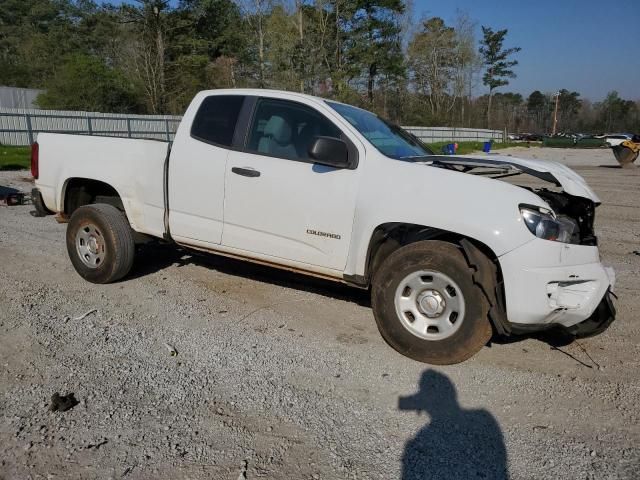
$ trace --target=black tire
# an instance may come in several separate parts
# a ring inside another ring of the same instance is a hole
[[[488,302],[479,287],[473,283],[472,271],[460,249],[452,244],[440,241],[420,241],[400,248],[389,255],[374,274],[372,285],[372,303],[373,311],[379,331],[387,343],[398,352],[417,361],[440,365],[460,363],[477,353],[491,339],[492,329],[488,317]],[[413,273],[424,270],[439,272],[453,280],[460,289],[464,303],[464,314],[456,331],[448,337],[438,340],[424,339],[410,332],[409,328],[405,327],[396,310],[395,299],[396,291],[403,280]]]
[[[102,284],[114,282],[122,278],[129,273],[134,260],[135,246],[133,233],[125,214],[112,205],[102,204],[94,204],[80,207],[73,212],[67,228],[66,237],[67,250],[71,261],[76,271],[86,280],[93,283]],[[93,237],[98,238],[97,242],[100,259],[93,267],[87,265],[81,257],[80,248],[77,244],[76,240],[80,230],[90,230],[98,233]]]
[[[33,188],[31,194],[32,200],[35,210],[30,213],[35,217],[44,217],[48,215],[52,215],[54,213],[47,209],[42,198],[40,191],[36,188]]]

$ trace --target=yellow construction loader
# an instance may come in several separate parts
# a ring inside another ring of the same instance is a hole
[[[622,167],[625,168],[635,167],[634,163],[640,153],[640,135],[636,135],[630,140],[624,140],[621,144],[611,147],[615,157]]]

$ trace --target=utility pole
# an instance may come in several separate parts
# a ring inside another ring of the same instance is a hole
[[[559,100],[560,93],[559,91],[555,93],[555,104],[553,121],[553,125],[552,136],[555,136],[557,127],[557,116]]]

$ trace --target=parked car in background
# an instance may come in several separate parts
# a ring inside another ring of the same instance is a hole
[[[598,197],[577,173],[558,163],[496,155],[436,155],[404,130],[363,109],[299,93],[253,89],[234,89],[199,92],[185,113],[172,145],[161,141],[42,133],[33,148],[32,171],[36,186],[34,200],[41,214],[56,213],[60,221],[69,221],[66,237],[68,255],[78,274],[91,283],[109,283],[125,277],[133,265],[136,241],[147,238],[176,243],[184,248],[224,255],[341,282],[371,291],[373,313],[382,336],[394,349],[416,360],[439,364],[460,363],[485,346],[494,332],[509,335],[560,326],[576,336],[594,335],[606,329],[616,316],[610,295],[615,273],[601,264],[593,224]],[[526,173],[552,185],[554,189],[513,185],[498,178]]]
[[[620,145],[623,141],[631,140],[634,136],[631,134],[614,134],[610,135],[605,135],[604,138],[607,147],[611,147]]]
[[[525,133],[521,135],[521,139],[524,141],[533,142],[533,141],[538,142],[543,140],[544,139],[544,135],[543,134],[531,133]]]

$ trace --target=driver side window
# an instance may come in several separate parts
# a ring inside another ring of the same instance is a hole
[[[253,121],[249,132],[248,151],[255,153],[289,159],[307,161],[309,157],[308,150],[317,136],[341,137],[341,131],[318,112],[311,108],[297,103],[272,99],[260,99],[257,104]]]

